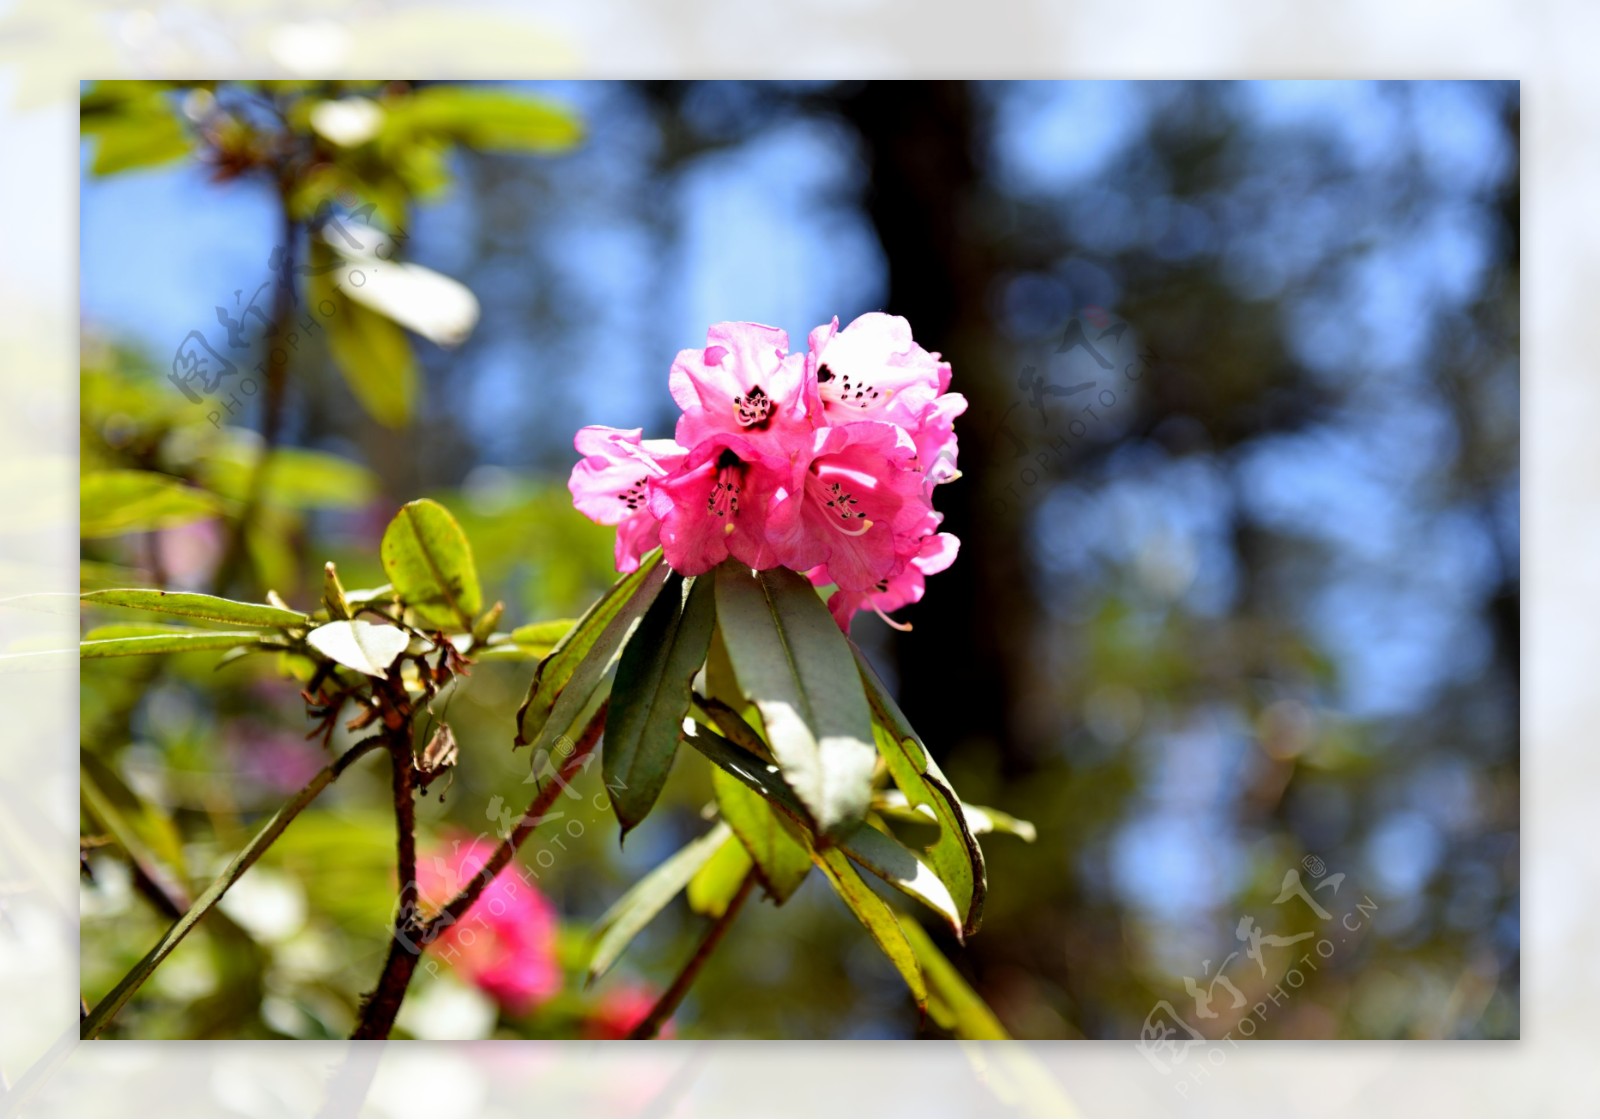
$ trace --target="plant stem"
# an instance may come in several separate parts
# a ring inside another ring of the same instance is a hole
[[[373,737],[357,743],[338,759],[320,772],[272,817],[246,848],[242,850],[150,952],[83,1019],[80,1028],[80,1038],[98,1038],[110,1021],[170,953],[312,800],[352,764],[383,742],[382,737]]]
[[[248,549],[248,530],[263,501],[270,462],[281,435],[286,394],[289,357],[288,346],[278,344],[291,318],[295,301],[294,285],[296,244],[299,226],[293,218],[289,198],[291,184],[285,172],[278,177],[278,197],[281,216],[282,279],[274,291],[272,319],[266,339],[265,385],[262,408],[262,447],[252,471],[244,505],[234,526],[214,580],[215,594],[226,595],[245,560]]]
[[[422,928],[418,914],[419,889],[416,878],[414,778],[415,764],[411,746],[408,720],[404,725],[405,731],[389,734],[396,836],[399,897],[388,953],[376,987],[363,1003],[353,1039],[387,1039],[420,957],[419,941]]]
[[[411,904],[408,908],[404,888],[393,935],[378,984],[363,1005],[352,1039],[387,1039],[423,951],[466,913],[544,819],[554,801],[568,786],[594,748],[604,728],[608,704],[601,703],[551,782],[541,787],[512,831],[502,840],[478,874],[428,922],[418,921],[414,875],[415,854],[411,852]]]
[[[716,920],[692,956],[667,990],[658,1000],[646,1017],[630,1032],[629,1038],[634,1040],[653,1039],[674,1013],[703,967],[735,918],[756,882],[754,871],[748,873],[721,916]]]

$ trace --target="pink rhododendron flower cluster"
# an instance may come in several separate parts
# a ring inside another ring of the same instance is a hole
[[[576,507],[598,523],[617,526],[616,563],[620,571],[635,571],[643,555],[660,543],[667,563],[682,575],[702,575],[730,557],[757,570],[783,566],[807,574],[815,584],[838,587],[828,605],[843,629],[859,609],[883,614],[922,598],[926,577],[950,566],[959,541],[937,530],[943,517],[932,508],[933,487],[957,477],[954,421],[967,407],[962,395],[948,392],[951,367],[915,342],[906,319],[870,312],[840,330],[837,320],[811,331],[806,351],[789,353],[786,332],[750,322],[712,325],[704,349],[680,351],[668,375],[670,392],[682,411],[672,440],[642,440],[642,431],[589,426],[576,433],[575,448],[583,456],[568,481]]]
[[[512,1015],[522,1015],[556,995],[563,983],[557,956],[558,918],[549,900],[507,866],[484,890],[473,907],[454,924],[447,927],[433,946],[433,952]],[[417,862],[418,889],[424,901],[435,908],[447,903],[475,877],[495,851],[496,844],[479,838],[442,849]]]

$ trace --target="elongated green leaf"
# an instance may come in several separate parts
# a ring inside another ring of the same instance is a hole
[[[731,829],[720,821],[714,828],[683,848],[636,883],[599,919],[591,935],[593,948],[588,969],[588,980],[592,982],[607,971],[641,930],[681,891],[732,835]]]
[[[840,897],[857,917],[906,982],[920,1008],[927,1008],[928,992],[921,968],[911,945],[894,912],[857,874],[841,849],[834,847],[813,852],[814,860]]]
[[[540,656],[544,656],[558,644],[578,624],[576,619],[559,619],[520,626],[511,631],[510,638],[515,644],[530,650],[543,650]]]
[[[383,678],[396,658],[405,650],[410,640],[407,634],[398,627],[384,623],[374,623],[359,619],[334,621],[318,627],[306,635],[307,644],[333,661],[370,676]]]
[[[905,845],[868,824],[862,824],[840,840],[840,844],[856,862],[902,892],[928,906],[945,920],[958,940],[963,938],[963,917],[948,889],[931,868]]]
[[[688,883],[686,894],[690,907],[698,913],[714,919],[722,917],[752,868],[752,861],[743,844],[737,836],[730,836]]]
[[[380,547],[381,562],[402,602],[427,625],[442,629],[452,627],[470,631],[475,617],[482,610],[482,596],[473,556],[465,534],[450,512],[436,502],[424,498],[405,504],[386,528]]]
[[[81,595],[81,601],[92,605],[131,608],[231,624],[261,627],[289,627],[305,625],[309,617],[297,611],[263,604],[246,603],[204,594],[133,588],[92,591]]]
[[[356,508],[370,501],[377,492],[377,477],[367,467],[336,455],[307,449],[279,448],[273,451],[267,464],[262,499],[269,504],[295,509]],[[203,477],[207,486],[226,497],[243,500],[247,497],[255,476],[259,451],[253,448],[241,448],[230,454],[217,456],[203,464]]]
[[[454,86],[431,86],[390,105],[390,132],[406,129],[419,133],[443,137],[477,149],[553,153],[569,149],[582,138],[582,122],[567,108],[557,103],[505,90]]]
[[[928,1009],[931,1018],[943,1028],[966,1040],[1009,1040],[1010,1036],[989,1007],[967,983],[956,968],[940,951],[931,938],[915,921],[902,917],[899,923],[922,969],[929,991]]]
[[[805,843],[794,835],[763,796],[720,767],[712,771],[713,786],[719,810],[754,863],[758,876],[776,903],[780,905],[793,895],[810,871],[811,859]]]
[[[682,738],[719,766],[713,777],[720,812],[746,844],[764,881],[770,873],[777,881],[768,888],[781,903],[803,878],[788,861],[792,854],[782,842],[807,844],[802,832],[787,830],[774,816],[775,811],[785,814],[803,830],[806,817],[804,808],[775,766],[755,757],[702,726],[688,726]],[[932,908],[950,924],[958,938],[962,936],[961,914],[945,883],[905,845],[864,822],[836,836],[836,842],[849,856],[893,886]],[[739,798],[739,783],[754,793],[754,804]]]
[[[668,575],[659,548],[644,558],[636,571],[618,580],[579,620],[537,668],[524,701],[518,711],[516,745],[525,745],[537,736],[542,749],[565,731],[585,705],[614,653],[626,636],[629,626],[647,610]],[[564,705],[558,719],[555,708],[571,690],[573,699]]]
[[[359,745],[323,770],[294,797],[279,810],[190,907],[157,943],[89,1013],[80,1024],[80,1037],[84,1039],[98,1038],[110,1021],[174,949],[309,803],[350,764],[372,747]]]
[[[330,303],[335,310],[322,318],[326,325],[329,349],[336,365],[355,398],[373,419],[388,428],[403,428],[412,418],[419,379],[411,346],[403,330],[391,320],[347,296],[330,283],[316,286],[319,307]]]
[[[834,833],[858,823],[866,811],[875,759],[870,713],[848,644],[807,579],[784,568],[754,573],[729,561],[716,571],[718,620],[740,688],[760,711],[768,742],[786,778],[821,830]]]
[[[1030,822],[993,808],[962,802],[961,807],[971,832],[976,836],[991,833],[1013,834],[1029,844],[1037,839],[1036,827]],[[926,824],[937,824],[937,817],[929,806],[912,806],[902,790],[884,790],[875,797],[874,807],[888,817]]]
[[[612,690],[602,763],[605,784],[624,836],[649,813],[665,784],[691,700],[691,680],[704,662],[715,615],[712,582],[703,580],[686,580],[672,572],[621,653]]]
[[[129,99],[115,111],[92,115],[84,120],[84,132],[96,135],[95,153],[91,169],[95,176],[107,176],[121,172],[158,166],[181,158],[189,152],[193,143],[174,104],[168,103],[158,92],[147,96]]]
[[[808,812],[787,783],[776,765],[747,752],[703,725],[689,723],[684,726],[682,739],[718,766],[770,802],[799,824],[809,826]]]
[[[926,809],[938,823],[939,835],[924,853],[963,915],[963,932],[969,936],[979,928],[986,887],[986,874],[981,850],[955,792],[866,659],[856,649],[855,656],[873,715],[875,740],[895,784],[913,806]]]
[[[224,506],[217,496],[193,487],[174,477],[156,472],[135,470],[94,471],[80,480],[80,535],[85,538],[105,537],[172,527],[220,515]]]
[[[242,645],[256,645],[262,637],[259,631],[218,632],[195,629],[171,629],[166,632],[116,637],[95,637],[91,634],[80,643],[80,658],[87,659],[225,650]]]

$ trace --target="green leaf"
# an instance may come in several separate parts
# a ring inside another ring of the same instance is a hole
[[[774,816],[774,808],[803,826],[805,810],[776,767],[744,751],[704,727],[692,726],[684,730],[683,739],[720,767],[712,776],[720,812],[746,844],[764,880],[771,874],[778,882],[768,885],[780,903],[797,887],[804,874],[796,874],[784,841],[805,844],[805,838],[788,830]],[[962,936],[961,914],[945,884],[909,848],[865,822],[836,837],[837,845],[858,863],[904,893],[929,906],[944,918],[958,938]],[[741,785],[754,793],[746,795]]]
[[[518,711],[516,745],[536,742],[535,751],[545,749],[568,728],[581,712],[634,621],[648,609],[669,574],[658,549],[643,559],[638,569],[617,581],[579,620],[537,668],[527,694]]]
[[[371,501],[378,491],[376,475],[365,466],[339,456],[307,449],[279,448],[273,451],[267,463],[262,493],[265,503],[292,509],[357,509]],[[204,482],[219,494],[242,501],[247,497],[256,469],[259,451],[242,448],[206,460],[202,468]]]
[[[688,883],[686,894],[690,907],[698,913],[714,919],[721,918],[752,868],[752,861],[743,844],[737,836],[730,836]]]
[[[231,649],[240,645],[258,644],[262,636],[260,631],[219,632],[188,628],[164,628],[162,632],[111,636],[105,632],[127,628],[105,627],[86,636],[80,644],[80,658],[89,659]]]
[[[80,484],[80,535],[85,538],[98,538],[171,527],[218,516],[223,512],[223,503],[217,496],[187,485],[177,478],[156,472],[135,470],[109,470],[83,475]]]
[[[510,638],[513,643],[527,650],[541,650],[540,657],[548,654],[577,625],[577,621],[569,618],[529,624],[517,627],[511,631]]]
[[[456,628],[470,632],[474,616],[482,609],[482,595],[470,546],[456,519],[440,504],[422,498],[404,505],[387,527],[379,547],[382,564],[402,602],[426,625],[441,629]]]
[[[386,623],[374,623],[363,620],[338,620],[313,629],[306,637],[307,644],[333,661],[373,677],[384,677],[392,663],[408,646],[410,639],[400,628]]]
[[[719,822],[714,828],[680,850],[637,882],[599,919],[591,935],[592,952],[588,969],[588,982],[597,979],[611,967],[633,939],[691,880],[733,834],[726,823]]]
[[[872,712],[877,746],[897,787],[903,792],[909,804],[926,810],[938,824],[940,834],[925,851],[927,860],[949,890],[963,917],[963,932],[969,936],[979,928],[986,889],[986,875],[982,852],[955,792],[866,659],[856,650],[856,659]]]
[[[204,594],[143,589],[107,589],[81,594],[81,601],[92,605],[131,608],[225,623],[261,627],[288,627],[304,625],[309,622],[309,617],[299,612],[264,604],[246,603]]]
[[[948,889],[931,868],[910,849],[893,837],[867,824],[862,824],[839,842],[853,860],[897,889],[928,906],[945,920],[958,940],[963,939],[963,917]]]
[[[393,429],[405,427],[412,418],[419,381],[411,346],[403,330],[393,321],[340,292],[331,282],[314,284],[313,295],[319,308],[325,300],[335,309],[322,318],[326,326],[329,350],[344,380],[365,411],[380,424]]]
[[[852,663],[850,647],[807,579],[784,568],[754,573],[730,561],[716,571],[718,619],[738,683],[760,712],[769,744],[787,780],[823,832],[839,832],[859,822],[867,809],[875,760],[871,719],[859,676]]]
[[[841,849],[834,847],[813,852],[813,858],[840,897],[857,917],[906,982],[920,1008],[927,1008],[928,992],[921,968],[911,945],[894,912],[858,875]]]
[[[714,583],[701,579],[685,579],[672,572],[622,652],[613,684],[602,759],[604,781],[624,836],[649,813],[665,784],[691,700],[691,681],[704,663],[715,618]]]
[[[928,1010],[931,1018],[943,1028],[966,1040],[1009,1040],[1009,1036],[991,1009],[971,988],[955,967],[940,951],[930,936],[914,921],[902,917],[900,924],[921,968],[929,990]]]
[[[1014,835],[1031,844],[1037,839],[1037,830],[1031,822],[1012,816],[994,808],[962,802],[961,807],[970,830],[975,836],[990,833],[1000,833]],[[874,799],[874,808],[892,818],[924,824],[937,824],[937,818],[928,806],[912,806],[902,790],[881,791]]]
[[[810,871],[811,861],[807,846],[791,832],[765,798],[719,766],[711,772],[718,811],[729,824],[748,855],[754,862],[758,876],[776,903],[781,905],[797,890]]]
[[[392,127],[440,137],[481,150],[492,150],[556,153],[573,147],[582,137],[582,124],[572,112],[557,103],[499,90],[453,86],[436,86],[423,89],[407,99],[390,102]]]
[[[192,141],[174,106],[157,92],[145,96],[129,97],[111,111],[87,114],[83,121],[83,132],[96,135],[95,154],[91,168],[93,175],[106,176],[125,171],[157,166],[182,158],[191,150]]]

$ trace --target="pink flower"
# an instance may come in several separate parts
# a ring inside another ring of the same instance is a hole
[[[865,591],[854,591],[840,587],[828,600],[829,609],[841,628],[848,632],[851,619],[858,611],[871,610],[895,629],[909,630],[910,626],[887,618],[890,612],[919,601],[924,596],[926,577],[944,570],[955,561],[960,541],[949,533],[930,533],[920,540],[914,553],[909,556],[894,574]],[[808,574],[817,587],[837,582],[824,566]],[[933,514],[935,526],[941,515]]]
[[[660,536],[667,563],[685,576],[704,574],[731,556],[756,570],[778,566],[777,554],[767,532],[768,508],[787,480],[788,468],[764,460],[751,444],[735,436],[723,435],[707,438],[690,453],[678,473],[651,486],[650,511],[661,520]]]
[[[732,435],[745,441],[756,453],[769,460],[782,460],[808,445],[812,426],[808,418],[804,391],[807,369],[805,355],[787,353],[788,337],[782,330],[753,323],[719,323],[709,328],[706,349],[680,351],[669,373],[669,391],[683,412],[677,424],[676,440],[685,447],[697,447],[710,438]]]
[[[839,585],[858,590],[869,588],[893,572],[897,553],[909,543],[908,532],[924,520],[929,508],[924,492],[925,480],[913,464],[917,449],[908,434],[896,425],[876,422],[862,422],[818,429],[814,438],[814,454],[791,490],[780,496],[772,509],[771,536],[783,565],[801,571],[825,564]]]
[[[702,575],[730,557],[757,570],[783,565],[840,588],[829,604],[843,629],[857,610],[884,612],[921,599],[926,577],[948,566],[955,556],[955,538],[935,532],[940,521],[930,501],[936,485],[959,478],[954,420],[968,407],[964,396],[948,392],[951,367],[915,342],[904,318],[869,312],[840,330],[837,319],[810,332],[806,353],[787,353],[788,335],[776,328],[743,322],[712,325],[704,349],[680,351],[669,373],[669,390],[681,410],[674,441],[643,441],[639,430],[584,428],[574,442],[584,457],[568,482],[578,509],[602,524],[618,526],[617,565],[623,571],[635,570],[643,553],[660,542],[667,564],[684,575]]]
[[[636,570],[643,555],[659,543],[659,522],[650,511],[648,487],[652,481],[666,478],[687,453],[672,440],[641,440],[642,429],[624,430],[592,425],[579,430],[574,441],[575,449],[584,456],[572,472],[568,485],[576,508],[600,524],[618,526],[615,553],[617,570],[627,572]]]
[[[583,1038],[592,1039],[626,1039],[637,1025],[645,1019],[653,1008],[658,997],[652,990],[641,986],[625,984],[609,989],[600,999],[584,1020],[582,1027]],[[670,1020],[662,1028],[657,1037],[671,1037],[673,1032]]]
[[[557,916],[544,896],[507,866],[484,890],[470,910],[442,933],[432,950],[471,982],[494,998],[507,1013],[521,1016],[558,993],[563,980],[556,956]],[[444,906],[484,867],[496,846],[485,839],[456,841],[450,850],[440,849],[418,861],[418,885],[423,901],[435,909]]]

